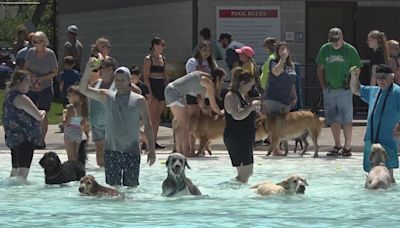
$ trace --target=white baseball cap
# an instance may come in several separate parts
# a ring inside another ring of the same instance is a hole
[[[67,29],[68,31],[69,32],[77,34],[78,30],[78,27],[74,25],[70,25],[70,27],[69,25]]]

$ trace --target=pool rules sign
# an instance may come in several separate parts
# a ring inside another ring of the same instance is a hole
[[[263,41],[267,36],[274,37],[279,41],[281,37],[280,6],[216,6],[216,32],[217,36],[223,32],[230,32],[236,41],[252,47],[256,53],[255,59],[257,63],[262,63],[265,59],[265,52],[263,46]]]

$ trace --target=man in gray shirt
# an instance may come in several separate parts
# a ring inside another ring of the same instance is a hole
[[[81,59],[83,47],[80,41],[77,39],[78,27],[74,25],[70,25],[67,30],[68,32],[68,40],[64,45],[64,57],[69,56],[73,56],[75,61],[75,64],[74,69],[75,69],[80,72]],[[62,66],[62,64],[59,65]]]

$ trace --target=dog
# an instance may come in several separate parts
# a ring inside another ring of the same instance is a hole
[[[62,164],[57,154],[57,153],[51,151],[44,154],[39,163],[44,170],[45,176],[45,184],[61,184],[66,183],[72,181],[79,181],[85,174],[85,166],[87,159],[87,153],[86,148],[87,140],[82,140],[79,147],[78,161],[67,161]]]
[[[85,195],[92,196],[123,196],[123,194],[118,191],[114,189],[103,186],[98,183],[93,176],[89,175],[82,177],[80,180],[79,192]]]
[[[179,153],[172,153],[168,158],[166,162],[166,166],[168,171],[168,177],[163,181],[162,188],[162,196],[170,197],[174,196],[197,195],[202,195],[200,191],[196,185],[194,185],[190,179],[186,177],[185,172],[185,167],[190,168],[190,167],[185,156]]]
[[[251,188],[256,190],[258,195],[267,196],[277,194],[288,194],[292,195],[297,194],[304,194],[306,189],[305,185],[306,186],[308,186],[307,180],[299,175],[297,174],[293,174],[291,175],[290,175],[284,180],[276,184],[269,182],[263,182],[253,186]]]
[[[199,140],[199,146],[197,155],[204,155],[206,150],[210,156],[212,152],[210,146],[212,142],[223,137],[225,126],[225,116],[219,116],[215,117],[203,113],[198,116],[194,117],[190,119],[190,124],[189,129],[192,134]],[[260,117],[262,118],[257,118],[255,125],[256,125],[256,140],[264,138],[267,134],[267,133],[264,127],[265,117]]]
[[[266,132],[270,135],[271,140],[271,144],[268,150],[267,156],[271,155],[272,149],[278,146],[281,142],[285,140],[290,140],[299,137],[304,134],[307,130],[314,144],[315,150],[314,157],[318,157],[318,143],[317,141],[322,129],[325,124],[325,119],[317,116],[316,113],[309,111],[302,110],[274,116],[266,116],[265,127]],[[307,150],[307,146],[305,146],[301,154],[302,157]]]
[[[308,135],[309,137],[309,133],[306,129],[303,134],[298,137],[291,139],[295,141],[294,153],[298,153],[297,152],[299,145],[302,151],[303,150],[306,152],[309,145],[308,141],[307,140]],[[280,143],[282,144],[285,152],[285,157],[288,153],[289,149],[288,142],[287,140],[284,140]]]
[[[392,179],[389,171],[385,165],[385,161],[387,160],[387,154],[384,148],[379,143],[377,144],[373,144],[371,148],[371,153],[369,159],[372,163],[372,167],[368,174],[366,178],[365,187],[365,188],[370,189],[385,189],[389,188],[392,184]]]

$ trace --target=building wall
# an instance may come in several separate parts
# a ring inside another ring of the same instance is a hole
[[[144,56],[149,52],[150,40],[155,36],[159,36],[165,39],[167,44],[166,53],[167,61],[181,60],[186,59],[191,55],[192,41],[192,1],[168,1],[171,3],[146,4],[136,5],[135,1],[124,2],[124,8],[113,8],[109,10],[96,10],[88,11],[78,9],[74,12],[70,10],[71,5],[66,5],[66,1],[60,1],[64,3],[59,5],[58,26],[59,24],[58,34],[59,56],[63,56],[63,45],[66,40],[66,28],[71,24],[76,24],[79,28],[78,38],[84,44],[83,62],[90,56],[90,45],[94,43],[96,39],[103,36],[111,41],[111,56],[118,60],[120,64],[129,65],[133,64],[142,65]],[[131,6],[127,5],[131,2]]]

